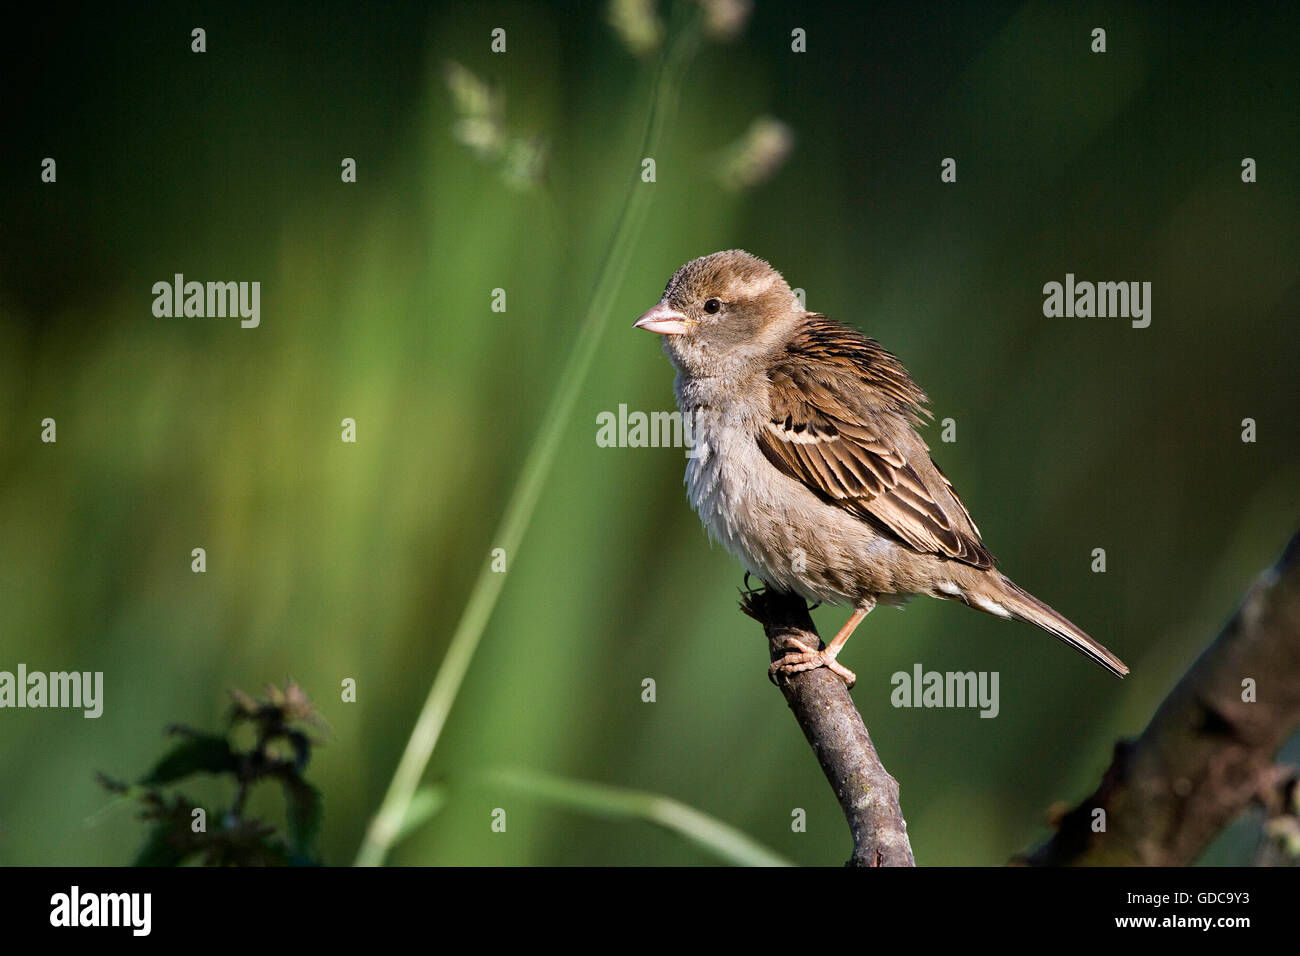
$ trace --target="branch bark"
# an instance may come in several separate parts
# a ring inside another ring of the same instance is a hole
[[[897,781],[884,769],[866,728],[843,681],[825,667],[778,678],[778,685],[812,748],[839,801],[851,831],[854,845],[848,866],[915,866],[899,802]],[[744,592],[741,610],[762,624],[770,643],[772,661],[787,653],[781,642],[786,635],[795,636],[805,644],[822,646],[804,599],[769,588]]]
[[[1056,834],[1015,862],[1033,865],[1183,865],[1193,863],[1220,830],[1254,801],[1266,801],[1280,778],[1274,755],[1300,723],[1300,536],[1294,535],[1278,562],[1258,578],[1225,628],[1174,688],[1137,741],[1120,741],[1099,787],[1089,798],[1061,818]],[[1105,832],[1092,832],[1096,809],[1105,810]],[[1245,679],[1255,681],[1256,700],[1243,700]]]

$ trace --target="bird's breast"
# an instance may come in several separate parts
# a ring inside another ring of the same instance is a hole
[[[684,476],[688,497],[709,534],[752,571],[768,583],[818,601],[849,603],[860,595],[861,576],[854,568],[866,550],[874,546],[874,535],[862,523],[816,499],[805,487],[777,471],[762,453],[755,438],[757,423],[741,409],[697,407],[688,414],[693,420],[693,445]]]

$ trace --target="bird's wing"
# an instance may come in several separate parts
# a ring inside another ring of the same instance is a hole
[[[992,568],[995,559],[980,541],[979,532],[946,477],[931,460],[925,444],[912,428],[919,423],[926,397],[899,362],[875,342],[853,329],[817,316],[810,316],[769,371],[769,417],[756,436],[762,452],[775,467],[810,488],[818,497],[887,532],[919,552],[936,554],[979,568]]]

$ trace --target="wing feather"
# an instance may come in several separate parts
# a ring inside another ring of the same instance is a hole
[[[980,568],[992,568],[995,559],[981,543],[979,532],[946,476],[930,458],[927,447],[913,429],[923,419],[926,396],[894,356],[860,332],[812,314],[769,372],[770,416],[755,438],[764,454],[780,471],[804,484],[821,499],[839,507],[923,553],[932,553]]]

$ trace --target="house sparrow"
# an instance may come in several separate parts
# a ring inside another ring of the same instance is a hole
[[[674,388],[681,414],[693,423],[694,449],[685,474],[689,498],[709,533],[769,585],[818,602],[853,605],[853,614],[824,650],[791,640],[790,653],[771,665],[771,676],[827,666],[852,686],[856,676],[835,660],[852,632],[877,603],[900,604],[918,594],[960,601],[990,614],[1034,623],[1121,677],[1129,671],[1122,661],[1083,631],[1000,573],[968,512],[915,429],[927,415],[927,397],[895,357],[859,331],[802,308],[784,278],[766,262],[740,250],[726,250],[688,262],[671,278],[660,301],[637,320],[635,327],[662,335],[664,350],[678,371]]]

